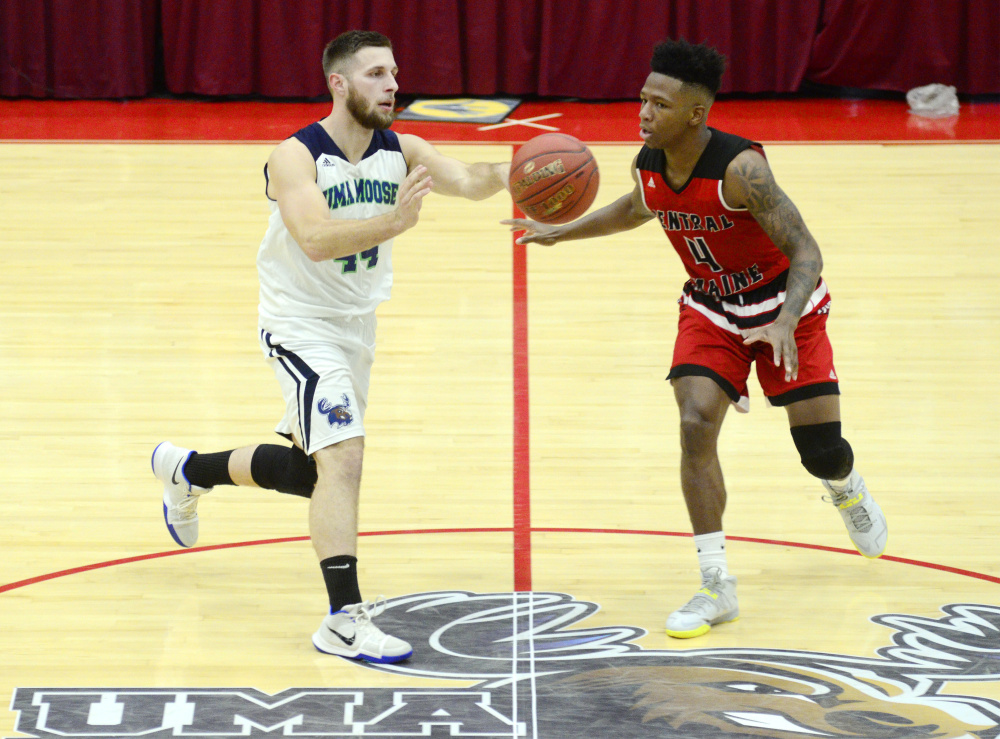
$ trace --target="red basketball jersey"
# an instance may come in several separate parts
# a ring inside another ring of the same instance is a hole
[[[645,204],[658,218],[667,236],[680,257],[690,278],[685,285],[681,302],[699,310],[721,327],[734,332],[770,323],[777,317],[783,302],[789,261],[746,209],[735,209],[728,206],[722,197],[722,185],[727,167],[739,153],[751,147],[764,156],[763,147],[758,143],[710,128],[712,135],[687,183],[677,192],[666,181],[667,160],[665,151],[643,147],[638,156],[637,169]],[[825,306],[830,301],[822,278],[803,315]]]

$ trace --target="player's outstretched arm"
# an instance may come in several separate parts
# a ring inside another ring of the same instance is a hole
[[[295,241],[312,261],[320,261],[345,257],[373,247],[407,230],[417,223],[423,198],[431,189],[433,183],[425,168],[419,167],[412,170],[397,191],[397,208],[393,212],[367,219],[331,219],[329,204],[316,184],[315,163],[307,148],[295,138],[285,141],[276,148],[268,160],[268,195],[277,201],[282,219]]]
[[[414,135],[400,134],[398,138],[405,158],[411,170],[418,166],[424,166],[434,181],[434,191],[445,195],[462,197],[472,200],[483,200],[508,187],[510,162],[490,163],[483,162],[470,164],[441,154],[429,143]]]
[[[508,219],[500,222],[511,227],[512,232],[522,231],[526,232],[515,241],[519,244],[536,243],[547,246],[563,241],[604,236],[636,228],[655,217],[645,206],[636,172],[635,161],[633,161],[632,174],[635,185],[633,190],[610,204],[569,223],[558,225],[542,224],[529,219]]]
[[[746,207],[774,243],[789,259],[790,265],[786,286],[786,297],[778,318],[770,325],[753,329],[745,334],[743,343],[750,344],[756,341],[765,341],[773,346],[775,366],[784,363],[786,381],[797,378],[798,360],[794,332],[809,299],[816,288],[822,268],[822,258],[818,245],[806,226],[797,208],[776,182],[765,158],[757,151],[747,150],[734,158],[727,170],[723,186],[723,195],[730,207]]]

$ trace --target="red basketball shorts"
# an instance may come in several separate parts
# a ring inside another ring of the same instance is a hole
[[[794,334],[798,350],[799,367],[797,379],[786,382],[784,365],[775,367],[773,348],[763,341],[746,347],[741,336],[716,326],[708,318],[689,306],[681,305],[678,329],[669,379],[687,376],[704,376],[714,379],[742,413],[750,410],[747,383],[751,365],[755,363],[759,383],[770,405],[785,406],[797,401],[828,394],[839,394],[837,375],[834,367],[832,347],[826,332],[827,312],[809,314],[801,319]]]

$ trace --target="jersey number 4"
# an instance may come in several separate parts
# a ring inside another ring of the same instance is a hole
[[[334,260],[342,263],[342,274],[358,272],[358,259],[367,260],[366,269],[372,269],[377,265],[378,259],[378,245],[371,249],[364,251],[359,254],[352,255]]]
[[[696,263],[708,265],[713,272],[722,272],[723,268],[718,263],[703,237],[692,238],[684,237],[687,245]]]

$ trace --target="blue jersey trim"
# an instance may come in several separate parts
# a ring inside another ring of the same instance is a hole
[[[345,161],[349,160],[318,121],[294,133],[291,138],[295,138],[305,145],[316,162],[323,154],[335,156]],[[402,152],[397,134],[390,130],[374,130],[370,145],[362,157],[362,161],[382,150]],[[264,167],[265,185],[265,196],[273,202],[277,202],[266,193],[269,182],[269,177],[266,163]]]
[[[316,122],[296,132],[293,136],[304,144],[309,150],[315,160],[324,154],[332,155],[347,161],[347,157],[332,139],[320,123]],[[397,134],[389,130],[374,130],[370,145],[361,158],[365,159],[382,150],[397,151],[402,153]]]
[[[263,169],[265,180],[265,197],[269,200],[273,202],[277,202],[275,199],[271,198],[268,192],[269,180],[268,167],[266,162]]]

